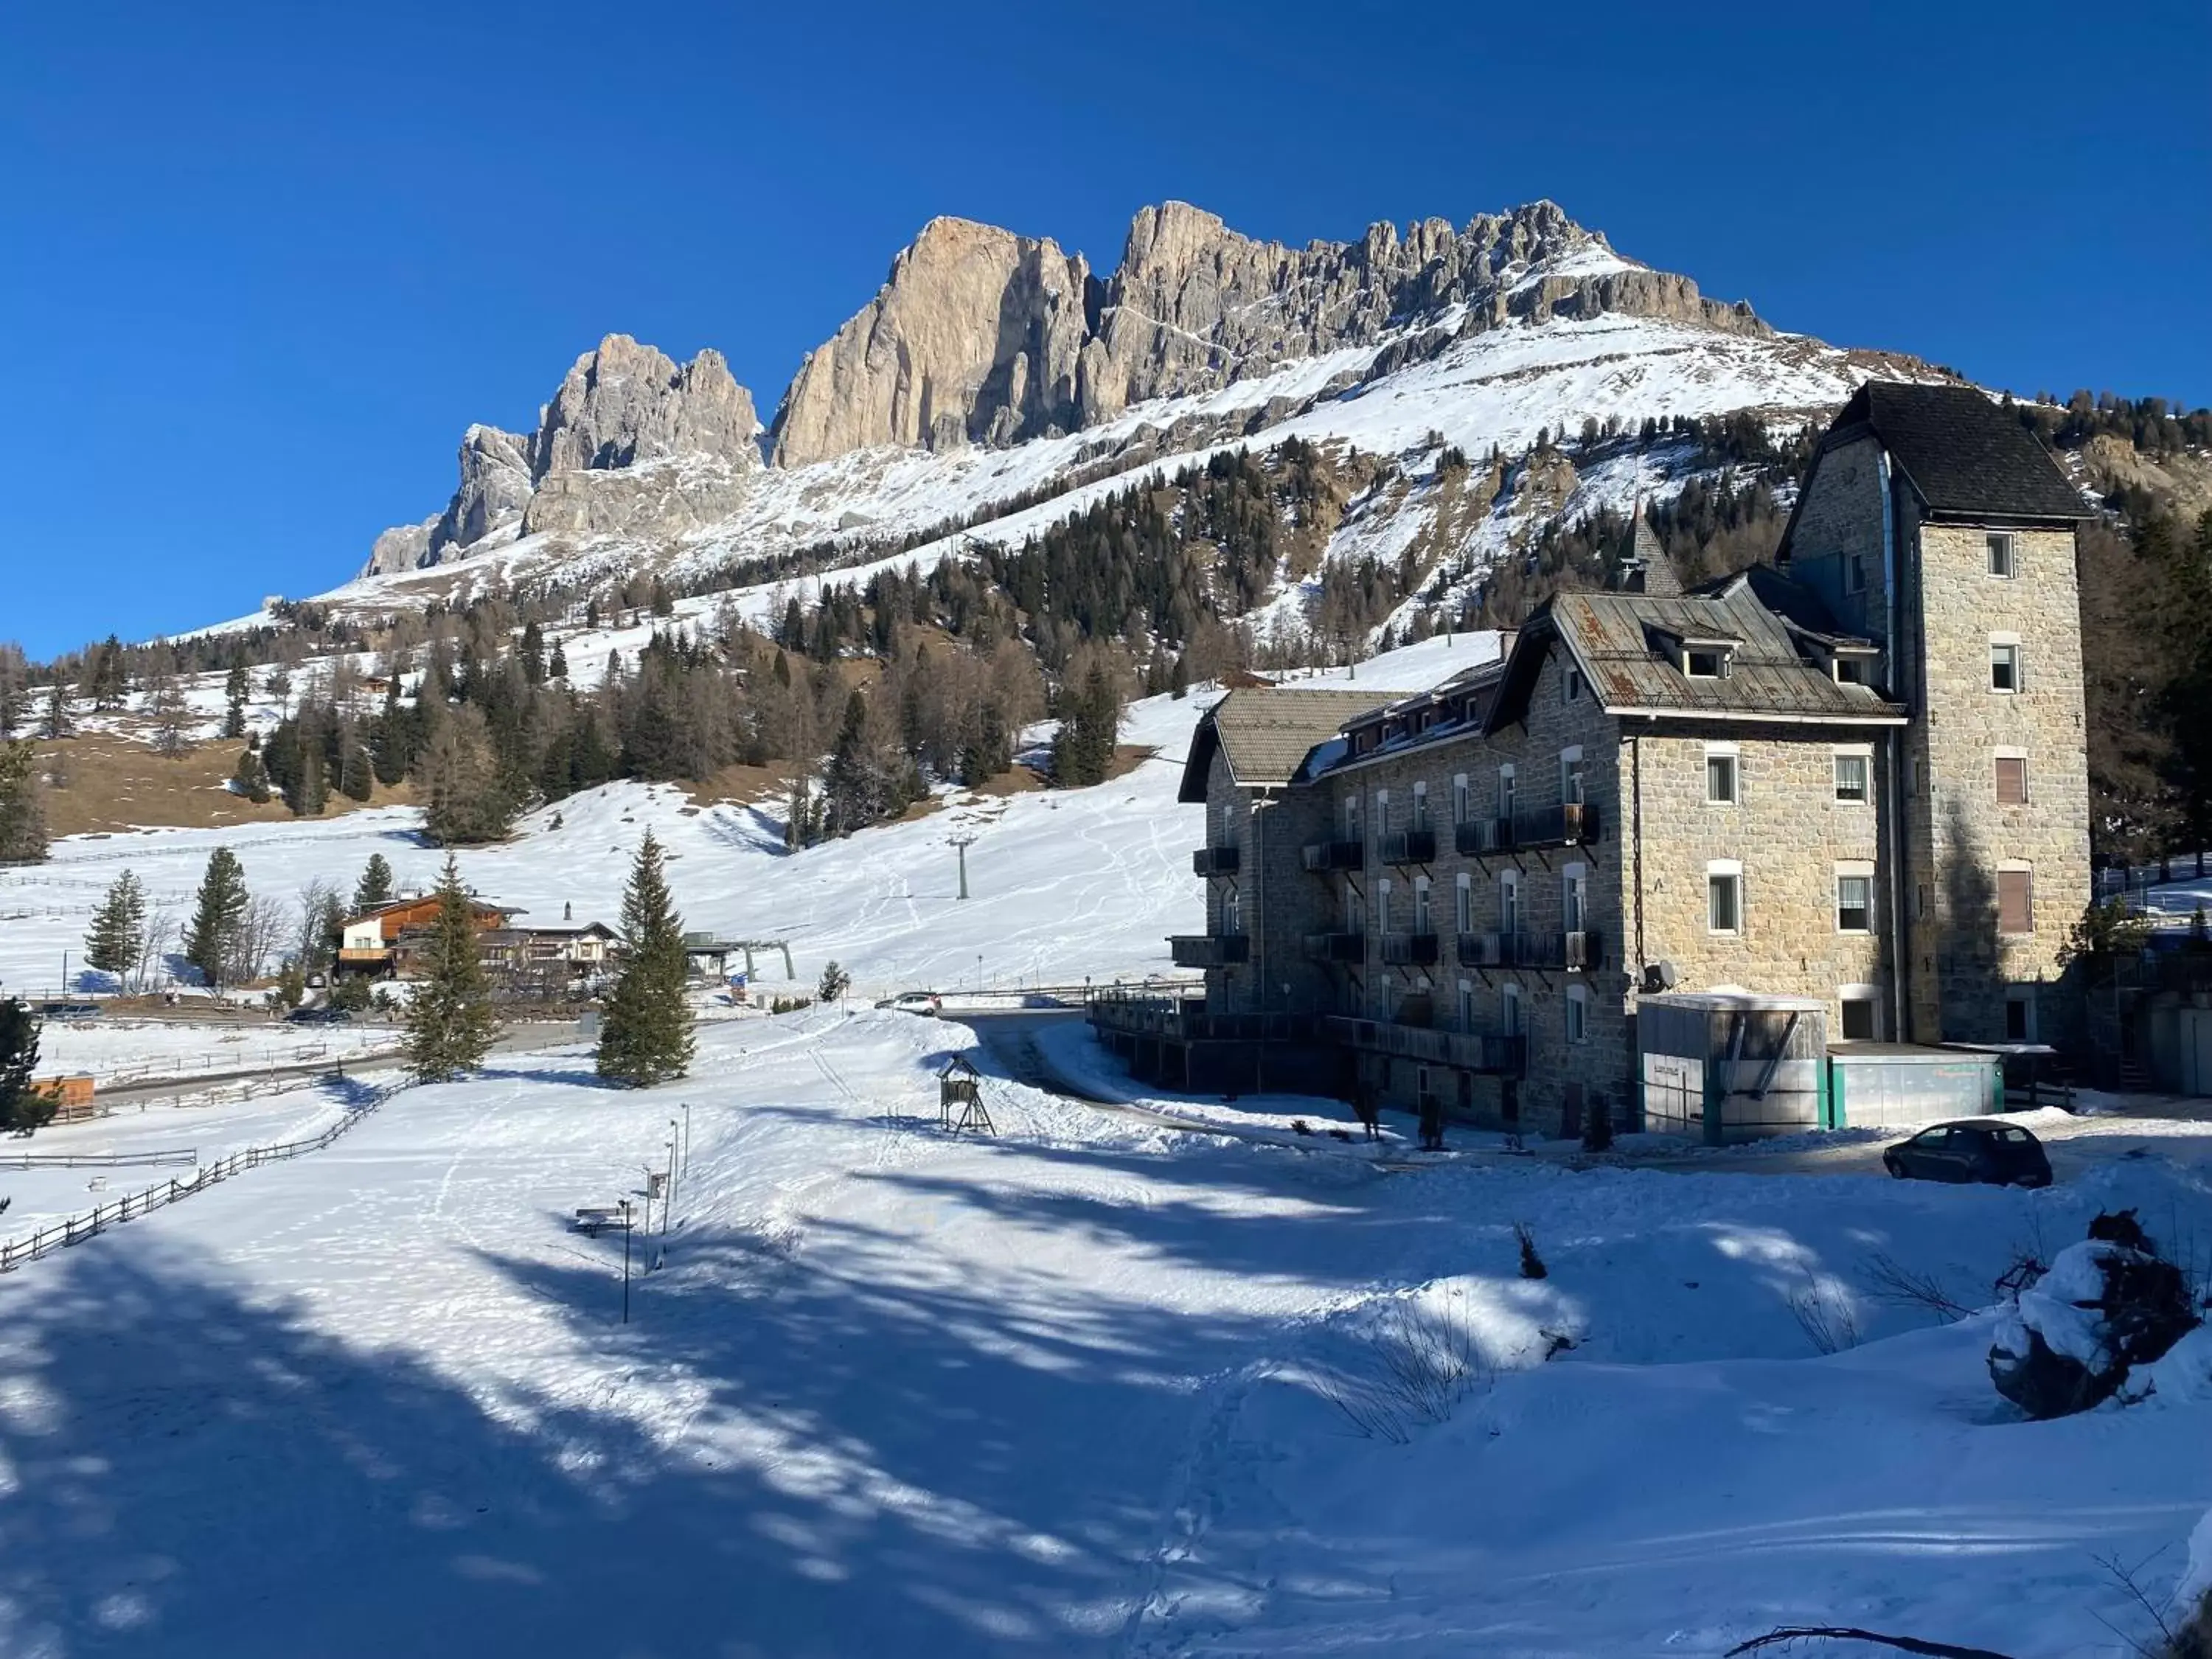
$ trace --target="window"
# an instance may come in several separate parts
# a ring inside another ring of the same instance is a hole
[[[1520,988],[1509,984],[1500,988],[1500,1030],[1502,1035],[1511,1036],[1521,1035],[1522,1029]]]
[[[2026,757],[1998,755],[1995,760],[1995,795],[1999,805],[2025,805],[2028,802],[2027,764]]]
[[[1560,756],[1560,798],[1563,804],[1581,804],[1584,800],[1583,752],[1579,745],[1564,750]]]
[[[2014,642],[1992,642],[1990,647],[1990,683],[1991,691],[2000,693],[2016,693],[2022,689],[2021,659],[2021,647]]]
[[[1223,908],[1223,930],[1225,934],[1235,935],[1242,933],[1240,895],[1233,890],[1226,896]]]
[[[1471,875],[1462,873],[1457,877],[1455,887],[1455,932],[1463,934],[1474,932],[1474,923]]]
[[[1838,752],[1834,757],[1834,798],[1839,803],[1866,804],[1869,798],[1870,756],[1863,753]]]
[[[1453,781],[1453,821],[1455,825],[1468,823],[1470,808],[1470,793],[1468,776],[1462,774],[1455,775]]]
[[[1714,933],[1732,934],[1741,932],[1742,915],[1741,866],[1718,861],[1708,866],[1709,930]]]
[[[1375,792],[1374,800],[1373,820],[1376,836],[1378,841],[1389,832],[1389,793],[1386,789]]]
[[[1711,650],[1689,650],[1685,654],[1685,673],[1691,678],[1723,678],[1724,673],[1725,656],[1722,652]]]
[[[2014,537],[2008,533],[1991,532],[1986,536],[1988,573],[1991,577],[2011,580],[2016,574]]]
[[[1356,793],[1346,798],[1344,803],[1345,839],[1357,843],[1363,839],[1360,799]]]
[[[1412,813],[1411,828],[1417,830],[1429,828],[1426,786],[1425,781],[1418,781],[1413,784],[1412,791]]]
[[[1583,687],[1583,677],[1579,667],[1570,665],[1565,669],[1562,678],[1563,701],[1571,703],[1581,698]]]
[[[1845,933],[1864,933],[1871,931],[1872,878],[1865,873],[1838,874],[1837,880],[1837,929]]]
[[[1562,911],[1564,927],[1567,933],[1584,932],[1586,926],[1586,868],[1579,863],[1565,866],[1562,874]]]
[[[1501,872],[1499,892],[1499,932],[1510,936],[1519,931],[1519,878],[1517,871]]]
[[[1576,985],[1568,988],[1565,1005],[1565,1027],[1566,1041],[1571,1043],[1581,1043],[1588,1039],[1588,992],[1586,987]]]
[[[2008,988],[2005,1008],[2005,1040],[2008,1042],[2030,1042],[2036,1041],[2036,1030],[2034,994],[2032,988]]]
[[[1346,888],[1344,905],[1345,931],[1355,934],[1363,934],[1365,930],[1365,910],[1364,896],[1356,890]]]
[[[1426,934],[1432,932],[1431,884],[1427,877],[1416,878],[1413,890],[1413,932],[1417,934]]]
[[[1391,931],[1391,908],[1392,884],[1388,878],[1379,880],[1376,885],[1376,914],[1378,933],[1387,933]]]
[[[1863,685],[1867,684],[1867,661],[1862,657],[1839,655],[1833,659],[1832,667],[1834,678],[1838,684]]]
[[[1706,754],[1706,799],[1709,804],[1735,805],[1738,801],[1738,775],[1739,757],[1735,750],[1708,748]]]
[[[1879,1036],[1879,1004],[1872,988],[1846,988],[1840,996],[1840,1035],[1844,1041],[1875,1041]]]
[[[1472,981],[1462,979],[1458,981],[1456,1002],[1457,1028],[1461,1032],[1472,1032],[1475,1030],[1474,992]]]
[[[1843,561],[1843,584],[1845,593],[1862,593],[1866,588],[1866,566],[1863,553],[1851,552],[1844,556]]]
[[[1997,872],[1998,927],[2001,935],[2027,935],[2033,933],[2032,872],[2027,868],[2002,868]]]
[[[1510,763],[1498,768],[1498,816],[1501,819],[1510,820],[1514,815],[1516,790],[1514,769]]]

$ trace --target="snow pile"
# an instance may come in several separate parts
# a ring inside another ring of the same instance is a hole
[[[2053,1417],[2088,1409],[2118,1391],[2134,1367],[2155,1362],[2197,1322],[2181,1271],[2143,1249],[2095,1237],[2063,1249],[2033,1285],[2024,1290],[1995,1327],[1989,1359],[1991,1377],[2000,1393],[2035,1419]]]

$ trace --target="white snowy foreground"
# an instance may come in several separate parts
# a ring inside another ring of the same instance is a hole
[[[9,1656],[596,1655],[1710,1655],[1780,1622],[1844,1621],[2034,1656],[2120,1653],[2142,1619],[2097,1558],[2142,1561],[2154,1595],[2172,1588],[2212,1498],[2208,1407],[2175,1394],[2051,1425],[2014,1421],[1984,1373],[1993,1314],[1948,1325],[1865,1294],[1866,1265],[1884,1252],[1978,1306],[2016,1247],[2056,1252],[2100,1206],[2135,1203],[2154,1233],[2203,1238],[2212,1198],[2196,1174],[2146,1157],[2037,1194],[1844,1178],[1456,1166],[1397,1176],[1335,1146],[1265,1146],[1164,1129],[991,1079],[998,1139],[951,1141],[936,1128],[936,1065],[971,1035],[952,1021],[817,1012],[708,1030],[693,1079],[647,1093],[603,1091],[578,1053],[498,1057],[482,1078],[399,1094],[320,1154],[261,1170],[0,1279],[0,1652]],[[568,1213],[637,1188],[689,1104],[691,1156],[662,1271],[641,1278],[623,1325],[619,1241],[570,1233]],[[1390,1402],[1371,1330],[1461,1330],[1480,1370],[1435,1422]],[[1386,1405],[1382,1432],[1363,1437],[1329,1393]],[[1528,1224],[1550,1276],[1521,1278],[1512,1223]],[[1822,1356],[1792,1304],[1859,1344]]]

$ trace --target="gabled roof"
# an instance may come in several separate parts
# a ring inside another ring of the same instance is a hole
[[[2009,411],[1972,386],[1870,381],[1862,386],[1836,417],[1822,443],[1823,449],[1869,432],[1880,441],[1917,493],[1932,517],[1970,520],[2071,522],[2094,516],[2038,439]]]
[[[1188,756],[1177,797],[1182,803],[1204,803],[1207,773],[1217,748],[1226,757],[1231,775],[1241,787],[1270,787],[1289,783],[1315,746],[1335,737],[1346,723],[1393,701],[1397,693],[1379,690],[1291,690],[1272,688],[1233,690],[1201,718]]]
[[[1817,599],[1771,569],[1738,573],[1681,597],[1614,592],[1565,592],[1556,596],[1522,633],[1485,729],[1494,732],[1521,720],[1551,643],[1556,641],[1573,653],[1601,705],[1611,714],[1860,724],[1902,724],[1905,714],[1868,686],[1838,682],[1822,664],[1806,659],[1780,607],[1786,603],[1801,616],[1826,622]],[[1725,677],[1692,678],[1671,655],[1653,647],[1653,635],[1680,641],[1732,640]]]

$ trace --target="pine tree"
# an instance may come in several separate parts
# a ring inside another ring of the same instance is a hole
[[[693,1053],[692,1017],[686,995],[682,919],[676,914],[665,875],[662,849],[648,830],[638,850],[625,896],[623,915],[625,955],[615,984],[606,1000],[597,1066],[600,1077],[644,1088],[687,1073]]]
[[[142,884],[133,872],[125,868],[111,886],[95,914],[85,940],[85,960],[92,969],[123,978],[137,964],[143,953],[146,919],[146,900]]]
[[[72,736],[73,726],[64,687],[58,675],[50,688],[44,722],[43,734],[48,740],[58,740]]]
[[[256,804],[266,804],[271,798],[271,792],[260,752],[249,742],[249,746],[241,752],[232,781],[232,786],[237,793]]]
[[[196,899],[194,914],[184,933],[184,959],[198,969],[209,988],[220,990],[238,956],[249,902],[241,864],[227,848],[217,848],[211,855]]]
[[[28,742],[0,741],[0,863],[43,860],[47,854],[47,839],[42,785],[33,748]]]
[[[58,1103],[51,1095],[33,1090],[32,1075],[39,1059],[40,1024],[24,1001],[14,998],[0,1000],[0,1133],[27,1134],[52,1121]]]
[[[556,641],[553,645],[546,669],[547,677],[556,681],[565,680],[568,675],[568,664],[561,644]]]
[[[388,902],[394,893],[392,871],[381,853],[371,855],[356,885],[352,900],[352,915],[358,916]]]
[[[849,974],[834,959],[825,965],[817,987],[819,1000],[825,1004],[833,1004],[841,1001],[850,988],[851,981]]]
[[[438,1081],[479,1067],[498,1031],[489,977],[481,958],[471,902],[460,881],[455,860],[449,854],[435,895],[440,903],[407,1014],[405,1045],[408,1069],[418,1081]]]
[[[226,716],[222,735],[228,739],[241,738],[246,735],[246,726],[245,711],[250,690],[249,675],[243,660],[234,663],[226,679]]]

